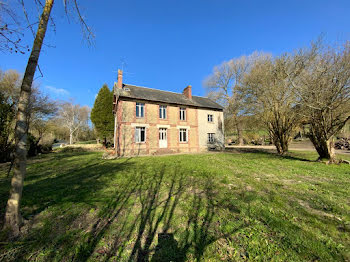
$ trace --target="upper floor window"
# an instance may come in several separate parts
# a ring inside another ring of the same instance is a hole
[[[180,138],[179,136],[179,141],[182,142],[187,142],[188,140],[188,138],[187,129],[180,129],[179,132]]]
[[[180,108],[180,120],[185,121],[186,119],[186,108]]]
[[[144,117],[145,108],[145,104],[143,103],[136,103],[136,117]]]
[[[135,142],[138,143],[142,143],[146,141],[146,132],[145,127],[136,127],[135,130]]]
[[[208,143],[213,143],[215,139],[215,134],[213,133],[208,133]]]
[[[166,119],[166,108],[168,107],[160,105],[159,108],[159,118],[162,119]]]
[[[208,122],[213,122],[213,115],[212,114],[208,114]]]

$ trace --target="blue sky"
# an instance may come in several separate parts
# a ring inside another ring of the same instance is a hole
[[[56,32],[49,28],[45,43],[56,47],[44,46],[39,61],[44,77],[36,80],[41,83],[41,88],[55,99],[65,100],[72,98],[79,104],[92,106],[96,95],[103,83],[107,83],[111,89],[116,77],[117,68],[125,67],[124,82],[159,89],[180,92],[188,85],[192,85],[194,95],[206,95],[202,83],[206,76],[210,74],[214,66],[232,58],[258,51],[268,52],[276,55],[306,46],[323,32],[328,42],[350,40],[350,0],[285,0],[281,1],[255,0],[202,0],[194,1],[174,0],[144,1],[138,0],[120,1],[116,0],[100,1],[88,0],[80,1],[81,10],[96,35],[94,46],[90,47],[84,42],[79,25],[72,19],[68,22],[63,12],[62,1],[56,0],[53,13],[56,25]],[[0,53],[0,66],[1,70],[14,69],[24,73],[29,53],[24,55]],[[28,32],[23,39],[31,45],[32,37]],[[30,1],[25,1],[34,16],[35,13]]]

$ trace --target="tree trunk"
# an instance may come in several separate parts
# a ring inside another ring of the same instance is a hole
[[[244,145],[243,134],[242,127],[240,122],[238,122],[236,126],[237,128],[238,141],[238,145],[240,146]]]
[[[69,144],[72,145],[73,143],[73,132],[70,131],[70,133]]]
[[[23,183],[26,172],[26,157],[27,151],[26,147],[27,133],[27,129],[26,114],[30,96],[31,94],[31,88],[37,65],[48,22],[54,1],[55,0],[46,0],[42,15],[41,16],[37,33],[35,38],[22,83],[21,88],[16,119],[15,135],[16,141],[16,146],[14,156],[15,157],[14,164],[14,173],[11,182],[11,186],[10,195],[6,207],[4,228],[9,230],[11,237],[15,237],[19,235],[22,222],[22,218],[20,212],[20,207],[23,187]]]
[[[285,135],[279,134],[271,134],[272,140],[276,148],[277,152],[279,155],[283,155],[288,152],[289,142],[289,138],[284,136]]]
[[[281,142],[277,145],[276,146],[278,154],[283,155],[287,153],[288,151],[288,144],[284,142]]]
[[[328,161],[330,163],[336,163],[335,151],[333,139],[317,138],[313,136],[310,136],[310,139],[319,155],[318,161],[324,160]]]

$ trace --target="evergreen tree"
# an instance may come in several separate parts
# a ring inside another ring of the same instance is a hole
[[[105,83],[100,90],[95,100],[94,105],[91,112],[91,120],[95,127],[96,128],[98,137],[103,140],[106,146],[107,139],[113,137],[114,127],[113,103],[113,93],[108,87]]]

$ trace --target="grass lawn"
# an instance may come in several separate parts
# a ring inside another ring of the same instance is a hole
[[[115,160],[101,160],[102,153],[90,152],[60,153],[44,155],[30,160],[23,193],[22,212],[27,221],[23,237],[15,242],[7,242],[3,234],[0,238],[0,260],[7,261],[108,261],[263,261],[350,261],[350,166],[345,164],[328,166],[308,160],[317,158],[314,153],[294,152],[288,157],[280,157],[267,152],[243,153],[219,153],[130,158]],[[6,165],[1,165],[0,170],[0,214],[2,219],[10,182],[5,173]]]

